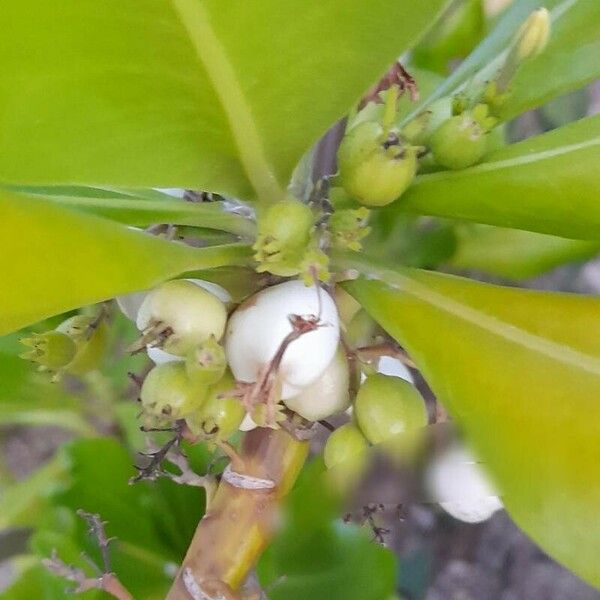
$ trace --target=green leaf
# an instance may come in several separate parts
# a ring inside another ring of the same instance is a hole
[[[591,257],[600,252],[600,242],[575,240],[531,232],[480,225],[465,224],[455,228],[458,239],[456,251],[448,262],[450,266],[460,269],[472,269],[504,277],[519,279],[533,277],[566,263],[574,261],[580,261]]]
[[[401,198],[385,210],[387,218],[394,219],[398,213],[403,211],[454,218],[506,227],[552,234],[567,238],[600,240],[600,206],[597,193],[600,186],[600,116],[594,116],[547,133],[506,147],[491,153],[483,163],[461,171],[444,171],[420,176]]]
[[[0,236],[2,240],[0,267],[3,274],[3,282],[0,288],[0,336],[51,315],[80,306],[97,302],[120,294],[147,288],[182,272],[244,262],[249,253],[245,247],[238,245],[195,248],[161,240],[138,231],[133,231],[110,221],[71,211],[36,198],[0,193]]]
[[[171,481],[161,480],[151,483],[145,482],[129,485],[128,480],[135,474],[134,461],[138,458],[131,455],[114,439],[79,440],[64,449],[70,467],[67,483],[52,496],[52,504],[55,510],[36,537],[35,549],[40,557],[48,556],[53,547],[58,547],[59,553],[65,560],[74,560],[69,553],[69,546],[85,551],[99,562],[97,544],[87,535],[85,524],[75,513],[79,509],[98,514],[107,522],[106,529],[108,535],[117,538],[111,546],[111,566],[136,598],[163,598],[171,582],[170,575],[182,559],[204,510],[204,493],[198,488],[178,485]],[[203,446],[185,449],[191,465],[199,473],[205,473],[210,458]]]
[[[67,466],[63,456],[58,455],[37,470],[28,477],[5,488],[0,493],[0,529],[4,529],[17,526],[35,526],[48,507],[48,497],[55,487],[65,480],[67,475]]]
[[[371,278],[348,283],[347,288],[388,332],[406,347],[437,395],[466,432],[493,477],[513,518],[543,549],[593,585],[600,586],[600,460],[600,298],[520,290],[472,282],[451,276],[418,271],[381,269],[365,258],[345,258],[337,263],[359,269]]]
[[[268,200],[281,195],[298,160],[314,141],[360,97],[432,21],[445,0],[424,0],[418,3],[378,0],[350,5],[342,0],[253,0],[225,3],[220,0],[150,0],[140,5],[113,0],[95,1],[63,0],[59,8],[43,0],[6,0],[3,5],[3,34],[0,39],[0,131],[0,180],[11,183],[117,185],[128,187],[178,187],[225,192],[242,197],[251,197],[255,191]]]
[[[396,567],[393,553],[370,540],[367,532],[354,525],[333,521],[332,513],[335,503],[327,492],[327,482],[322,476],[322,469],[314,469],[317,464],[313,463],[286,503],[288,510],[284,515],[285,526],[278,534],[259,562],[257,569],[261,583],[265,587],[273,586],[268,595],[271,600],[302,600],[309,598],[316,600],[388,600],[392,595],[395,587]]]
[[[408,114],[404,121],[406,122],[423,110],[427,106],[437,99],[448,95],[467,82],[483,67],[496,59],[508,45],[522,23],[530,13],[544,3],[537,0],[516,0],[504,13],[492,31],[488,34],[468,57],[446,78],[441,82],[439,86]]]
[[[514,94],[507,103],[503,117],[507,118],[529,108],[540,105],[546,100],[565,92],[581,87],[598,76],[598,61],[593,60],[597,54],[598,30],[597,26],[598,4],[589,0],[515,0],[502,15],[493,29],[467,58],[428,96],[404,119],[405,123],[435,100],[453,93],[475,81],[484,82],[494,76],[505,60],[510,43],[529,14],[542,6],[551,11],[552,31],[550,44],[542,55],[523,66],[515,81]]]
[[[527,110],[539,106],[554,97],[584,86],[600,77],[600,11],[600,3],[588,0],[564,0],[559,3],[555,2],[545,3],[557,6],[552,13],[552,27],[550,41],[543,53],[534,59],[526,62],[518,71],[511,85],[511,94],[500,112],[502,119],[508,120]]]
[[[150,190],[141,190],[137,193],[126,193],[101,189],[74,187],[75,188],[22,186],[5,186],[11,191],[38,196],[62,206],[90,214],[107,218],[129,225],[144,226],[161,223],[199,227],[220,230],[251,238],[255,233],[255,224],[249,219],[226,211],[224,203],[218,201],[207,203],[189,202]]]

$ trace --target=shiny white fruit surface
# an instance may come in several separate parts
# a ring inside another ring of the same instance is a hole
[[[478,523],[487,520],[498,510],[504,508],[502,502],[483,469],[477,462],[476,458],[464,447],[456,445],[447,450],[433,461],[426,474],[426,484],[434,500],[438,502],[442,509],[455,518],[467,523]]]
[[[305,388],[296,396],[285,401],[286,406],[309,421],[316,421],[324,419],[347,409],[350,404],[349,385],[349,372],[348,363],[343,351],[340,348],[323,374],[313,383]]]
[[[305,318],[318,317],[320,325],[317,329],[304,334],[289,344],[283,356],[279,371],[282,381],[282,398],[286,399],[298,394],[298,389],[308,386],[320,377],[333,359],[339,342],[339,319],[334,301],[324,289],[313,286],[307,287],[300,280],[286,282],[263,290],[246,300],[230,317],[227,327],[225,348],[231,370],[238,381],[254,382],[275,356],[285,339],[294,330],[290,321],[290,315],[299,315]]]

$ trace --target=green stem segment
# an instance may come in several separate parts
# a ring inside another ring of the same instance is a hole
[[[234,590],[238,589],[243,582],[272,537],[279,502],[291,489],[306,459],[308,452],[308,443],[296,440],[287,431],[259,428],[246,434],[242,445],[239,464],[231,467],[243,476],[271,481],[275,485],[270,489],[249,489],[230,484],[223,479],[204,517],[200,522],[177,577],[166,600],[189,600],[195,596],[190,589],[196,586],[206,595],[220,595],[225,598],[235,598]]]

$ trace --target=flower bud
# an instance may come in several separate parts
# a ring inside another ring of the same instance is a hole
[[[542,7],[532,12],[523,24],[516,37],[515,45],[517,60],[522,61],[535,57],[542,53],[548,42],[550,35],[550,15],[548,10]]]
[[[413,180],[417,169],[417,148],[404,143],[395,131],[387,133],[379,123],[370,121],[358,124],[346,133],[338,151],[338,163],[341,185],[348,194],[366,206],[384,206],[399,198]]]

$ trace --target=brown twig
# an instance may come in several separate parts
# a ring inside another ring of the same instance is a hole
[[[97,540],[100,550],[104,568],[103,572],[86,554],[81,555],[98,573],[98,577],[89,577],[83,569],[68,564],[61,560],[55,549],[50,557],[42,560],[43,566],[56,575],[76,584],[75,588],[68,592],[78,594],[94,589],[103,590],[118,600],[133,600],[133,597],[110,569],[109,545],[113,539],[106,537],[105,524],[97,514],[88,513],[80,509],[76,512],[88,523],[90,534]]]
[[[412,368],[417,368],[414,362],[408,357],[407,353],[394,343],[390,342],[383,342],[383,343],[370,346],[361,347],[356,349],[355,352],[359,359],[364,356],[368,361],[385,356],[389,356],[398,359],[405,365]]]

